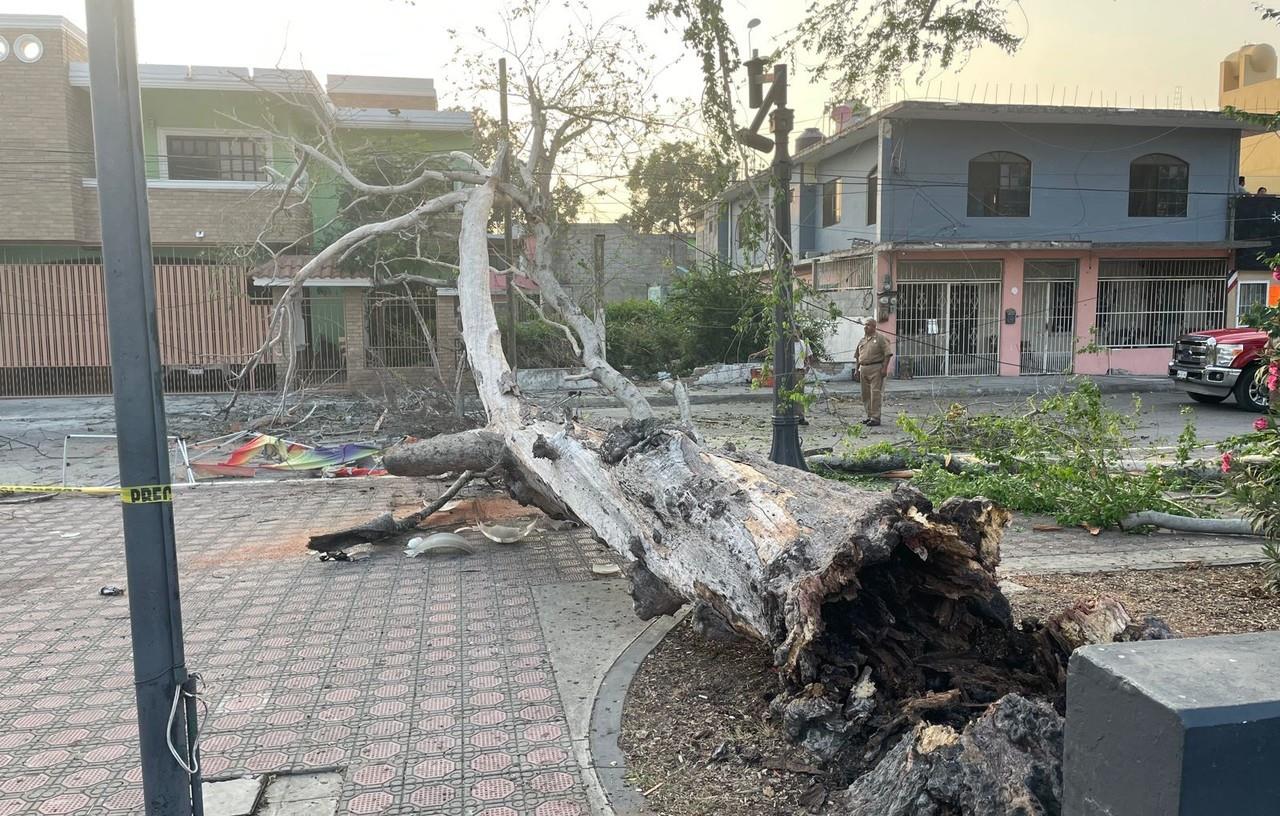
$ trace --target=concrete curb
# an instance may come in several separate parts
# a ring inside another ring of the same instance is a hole
[[[623,709],[629,688],[643,660],[686,615],[690,607],[686,606],[674,616],[656,620],[643,630],[619,655],[601,681],[593,708],[590,727],[589,746],[597,785],[604,798],[603,812],[615,816],[653,816],[641,792],[627,786],[625,757],[618,743],[621,730]]]

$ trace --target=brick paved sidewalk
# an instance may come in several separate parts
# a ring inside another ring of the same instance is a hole
[[[346,774],[339,814],[474,814],[478,816],[576,816],[588,812],[533,599],[533,586],[591,580],[589,563],[600,551],[586,532],[538,533],[520,545],[503,546],[475,537],[477,555],[406,559],[397,547],[382,548],[366,561],[321,563],[305,547],[306,533],[336,528],[396,506],[419,506],[418,490],[436,491],[435,483],[387,479],[329,483],[237,485],[180,492],[175,502],[189,666],[206,678],[209,711],[203,728],[204,769],[207,777],[340,766]],[[5,557],[0,563],[0,815],[134,813],[141,807],[126,598],[99,597],[100,585],[125,582],[119,506],[111,500],[64,498],[36,504],[0,506],[0,533]]]

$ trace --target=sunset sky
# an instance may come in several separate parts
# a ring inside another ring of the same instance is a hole
[[[964,65],[944,72],[933,70],[918,82],[914,71],[883,102],[922,97],[983,101],[1097,103],[1142,106],[1216,107],[1218,62],[1245,42],[1280,42],[1280,28],[1261,21],[1250,0],[1024,0],[1008,4],[1011,27],[1026,40],[1014,56],[991,48],[974,54]],[[140,59],[157,63],[306,67],[322,75],[331,72],[435,77],[442,105],[474,105],[451,91],[449,66],[454,50],[446,31],[494,22],[500,2],[477,0],[465,3],[416,0],[222,0],[216,4],[177,0],[136,0]],[[666,89],[673,94],[697,89],[698,69],[674,34],[664,34],[661,24],[644,20],[642,0],[592,0],[589,5],[597,20],[612,17],[637,26],[661,66],[666,64]],[[726,8],[746,46],[746,22],[755,16],[763,20],[752,36],[757,47],[767,47],[794,22],[794,17],[780,18],[776,1],[726,0]],[[793,77],[797,127],[831,127],[822,107],[832,99],[825,88],[806,82],[804,54],[799,56]],[[60,14],[84,26],[84,4],[78,0],[0,0],[0,9],[14,13]],[[616,199],[595,199],[598,217],[610,221],[626,210]],[[797,15],[808,3],[787,3]],[[552,3],[552,14],[563,14],[558,4]]]

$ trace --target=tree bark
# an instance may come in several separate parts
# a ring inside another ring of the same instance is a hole
[[[910,656],[935,641],[965,651],[982,630],[1013,631],[995,580],[999,535],[1010,516],[983,501],[953,501],[936,512],[922,495],[907,487],[890,493],[860,490],[742,453],[703,448],[682,428],[665,426],[651,418],[629,422],[606,433],[547,415],[521,400],[505,360],[490,296],[485,226],[495,193],[492,182],[474,190],[464,209],[461,225],[459,296],[464,339],[491,431],[505,446],[504,468],[527,500],[575,516],[630,562],[638,609],[649,615],[669,611],[674,599],[703,600],[740,633],[772,645],[785,680],[798,688],[821,679],[824,668],[848,659],[848,637],[863,638],[859,647],[879,663],[883,681],[910,691],[924,689],[925,677]],[[407,455],[388,457],[388,471],[412,476],[442,471],[446,463]],[[876,620],[864,634],[848,631],[857,615]]]
[[[990,707],[981,717],[960,731],[946,725],[919,724],[896,745],[872,771],[859,778],[847,790],[833,797],[829,813],[859,816],[941,816],[948,814],[1043,816],[1061,814],[1063,719],[1051,706],[1011,694]]]

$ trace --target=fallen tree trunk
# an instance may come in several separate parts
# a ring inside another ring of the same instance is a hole
[[[937,464],[949,472],[957,474],[998,472],[1000,468],[996,465],[982,461],[971,455],[955,453],[951,454],[924,454],[906,451],[862,457],[848,457],[831,454],[819,455],[807,458],[807,462],[810,466],[861,474],[876,474],[913,469],[926,462]]]
[[[782,677],[795,689],[821,680],[848,689],[858,667],[873,665],[879,685],[905,697],[924,693],[932,684],[966,688],[966,699],[990,702],[1003,693],[1036,685],[1037,672],[1026,644],[1019,643],[995,579],[999,537],[1010,516],[986,501],[953,500],[937,510],[913,488],[899,488],[891,493],[861,490],[737,451],[704,448],[684,428],[664,426],[640,407],[636,418],[606,433],[544,414],[520,398],[504,357],[490,298],[485,225],[494,190],[487,184],[469,198],[461,223],[459,295],[464,337],[479,393],[489,415],[485,451],[493,451],[489,432],[503,440],[502,469],[519,498],[561,515],[572,515],[627,559],[636,609],[643,617],[672,612],[685,601],[702,600],[738,632],[773,646]],[[475,433],[411,444],[386,459],[390,473],[427,476],[458,465],[441,451],[476,447]],[[573,322],[578,332],[592,331],[590,321]],[[988,649],[981,662],[974,659],[979,641]]]
[[[1068,656],[1081,643],[1116,638],[1132,623],[1117,602],[1105,599],[1048,622],[1016,627],[996,579],[1000,537],[1011,516],[983,499],[952,499],[937,507],[909,485],[887,492],[862,490],[727,448],[719,451],[701,445],[688,427],[666,426],[654,418],[640,392],[619,387],[605,360],[593,358],[590,367],[601,381],[615,386],[634,418],[606,432],[544,413],[522,400],[505,360],[490,297],[485,226],[493,198],[492,182],[472,193],[461,220],[459,293],[464,339],[480,396],[490,419],[486,431],[409,444],[385,460],[390,473],[430,476],[467,463],[495,461],[516,499],[580,521],[627,560],[636,613],[645,618],[671,613],[688,601],[738,634],[768,643],[783,687],[773,706],[789,734],[828,759],[849,761],[850,737],[861,736],[860,754],[873,762],[893,737],[912,727],[914,736],[884,761],[887,776],[907,774],[931,728],[948,728],[938,760],[969,767],[984,764],[984,745],[1044,736],[1006,729],[987,739],[985,723],[965,729],[982,708],[1017,693],[1059,701]],[[983,796],[951,797],[932,810],[863,810],[855,790],[849,794],[850,813],[1037,813],[1035,809],[982,810]],[[1060,745],[1030,745],[1025,763],[1011,750],[992,758],[1031,767],[1041,753],[1060,755]],[[1020,770],[993,768],[988,790]],[[581,315],[569,322],[580,335],[596,331]],[[599,338],[586,336],[583,347],[600,347]],[[912,776],[913,784],[927,784],[929,773]],[[546,270],[532,269],[539,285]]]

